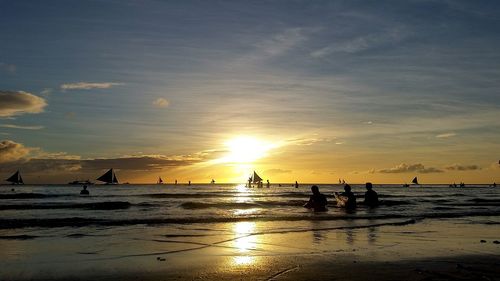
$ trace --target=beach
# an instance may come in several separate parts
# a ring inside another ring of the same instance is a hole
[[[91,196],[87,198],[72,195],[78,193],[78,187],[60,186],[29,186],[17,188],[15,195],[4,189],[0,195],[0,242],[2,246],[0,280],[275,280],[496,280],[500,275],[500,222],[499,209],[500,193],[497,189],[481,186],[459,189],[436,186],[408,189],[387,185],[374,186],[381,198],[381,206],[372,210],[360,205],[355,213],[349,213],[335,207],[330,196],[339,189],[340,185],[322,185],[319,189],[329,197],[329,210],[324,213],[313,213],[301,207],[310,193],[306,185],[299,188],[273,186],[269,189],[248,189],[233,185],[211,186],[207,185],[183,186],[133,186],[90,187]],[[352,185],[357,196],[363,194],[363,186]]]

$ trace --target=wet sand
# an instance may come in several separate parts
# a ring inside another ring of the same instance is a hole
[[[8,233],[2,232],[2,266],[0,276],[2,280],[222,280],[479,280],[494,280],[500,278],[500,244],[493,242],[500,240],[500,224],[471,223],[475,218],[442,220],[425,220],[407,224],[363,227],[363,223],[352,228],[328,228],[321,222],[311,222],[308,227],[273,226],[273,233],[266,232],[270,224],[249,222],[212,225],[213,229],[199,229],[195,232],[196,226],[182,226],[175,230],[170,227],[138,226],[133,229],[91,229],[69,228],[65,230],[67,235],[55,237],[50,235],[50,231],[38,232],[34,229],[12,230]]]

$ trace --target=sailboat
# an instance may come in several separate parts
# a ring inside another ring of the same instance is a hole
[[[103,182],[104,182],[107,184],[117,184],[119,183],[117,179],[116,175],[113,170],[114,169],[110,169],[104,174],[100,177],[96,179]]]
[[[263,187],[262,178],[254,171],[253,175],[251,179],[252,179],[252,183],[257,184],[257,187],[261,188]]]
[[[157,183],[158,184],[163,184],[163,181],[161,177],[159,177]]]
[[[415,178],[412,180],[412,183],[416,185],[420,185],[418,181],[417,177],[413,177]]]
[[[19,171],[19,170],[6,180],[6,181],[10,182],[15,185],[17,185],[24,184],[23,180]]]

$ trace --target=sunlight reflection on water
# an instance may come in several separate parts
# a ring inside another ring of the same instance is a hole
[[[255,232],[256,224],[255,222],[239,222],[234,224],[234,232],[235,236],[240,238],[234,239],[234,246],[238,251],[241,255],[233,257],[233,261],[234,265],[247,265],[255,263],[255,257],[250,255],[251,251],[255,249],[258,241],[258,237],[254,235],[249,235]]]

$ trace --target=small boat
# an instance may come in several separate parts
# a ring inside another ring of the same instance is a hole
[[[163,181],[161,177],[159,177],[157,183],[158,184],[163,184]]]
[[[119,183],[117,179],[116,175],[113,170],[114,169],[110,169],[104,174],[95,180],[101,181],[106,183],[105,184],[109,185],[110,184],[117,184]]]
[[[16,185],[20,185],[24,184],[23,180],[19,171],[19,170],[10,177],[5,180],[12,183],[10,184]]]
[[[94,183],[87,179],[88,180],[78,180],[72,181],[67,184],[71,185],[93,185]]]

